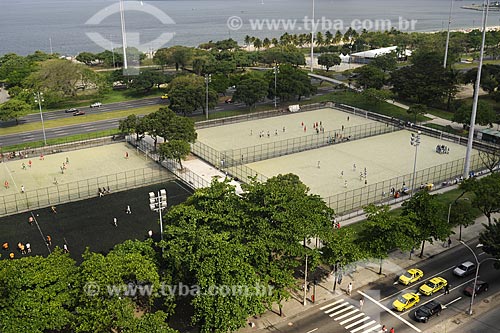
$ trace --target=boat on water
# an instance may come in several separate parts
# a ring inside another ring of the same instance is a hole
[[[484,7],[484,4],[473,4],[471,5],[467,5],[459,7],[463,9],[464,9],[480,11],[483,11]],[[500,11],[500,1],[498,1],[491,3],[489,6],[489,11]]]

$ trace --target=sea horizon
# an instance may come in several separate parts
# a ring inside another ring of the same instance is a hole
[[[140,1],[126,1],[124,14],[128,46],[135,46],[147,53],[162,47],[181,45],[194,47],[206,42],[232,38],[242,45],[246,35],[262,38],[277,38],[286,32],[291,34],[310,33],[312,26],[312,1],[295,0],[144,0]],[[118,0],[12,0],[2,5],[0,16],[0,55],[15,53],[22,55],[31,54],[37,50],[69,56],[74,56],[81,52],[100,52],[106,49],[121,47],[122,42]],[[408,0],[315,0],[315,32],[328,30],[334,34],[338,30],[343,32],[350,27],[371,30],[389,30],[393,28],[405,32],[433,32],[447,30],[451,0],[421,0],[417,2]],[[460,6],[471,5],[474,1],[460,1],[454,0],[450,28],[455,31],[481,28],[482,11],[460,9]],[[500,12],[489,12],[488,27],[500,25]]]

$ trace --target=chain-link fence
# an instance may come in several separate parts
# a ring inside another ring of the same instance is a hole
[[[4,216],[49,206],[86,199],[98,196],[99,189],[114,192],[122,191],[176,179],[172,175],[162,168],[154,169],[148,168],[144,168],[107,175],[97,177],[63,184],[58,184],[53,186],[0,197],[0,216]]]
[[[412,187],[412,174],[407,174],[373,184],[367,185],[363,187],[331,196],[323,199],[329,206],[335,210],[336,214],[344,214],[358,209],[372,203],[382,203],[391,201],[394,197],[395,192],[399,192],[402,196],[404,194],[402,189],[406,187],[410,191]],[[425,187],[429,184],[433,184],[433,187],[445,186],[455,184],[460,181],[464,166],[465,158],[424,169],[416,172],[414,184],[414,189]],[[471,158],[470,168],[477,171],[483,168],[483,164],[478,154],[474,154]]]
[[[207,187],[211,184],[202,177],[193,172],[188,169],[184,168],[181,169],[179,163],[173,160],[169,159],[163,159],[160,164],[189,186],[194,189]],[[133,136],[127,136],[126,139],[127,142],[136,148],[147,156],[155,161],[160,161],[160,157],[154,148],[153,144],[144,140],[138,140]]]
[[[400,128],[392,125],[378,122],[370,123],[323,132],[318,130],[317,134],[313,134],[250,147],[225,151],[221,153],[225,162],[225,167],[232,167],[241,164],[245,164],[310,150],[319,148],[338,143],[384,134],[400,130]],[[232,162],[227,158],[230,157]]]

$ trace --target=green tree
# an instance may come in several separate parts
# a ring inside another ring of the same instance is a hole
[[[330,68],[337,65],[340,65],[341,61],[341,59],[337,54],[329,53],[322,53],[318,58],[318,64],[326,67],[327,72]]]
[[[475,123],[481,125],[491,125],[497,120],[497,116],[491,105],[484,101],[479,100],[477,106],[476,116]],[[472,102],[468,102],[462,104],[455,112],[453,116],[453,122],[462,124],[464,128],[468,128],[470,124],[472,109]]]
[[[376,57],[370,62],[370,66],[376,67],[385,72],[392,71],[396,69],[397,65],[397,57],[396,52],[390,52],[392,53],[381,55]]]
[[[303,96],[308,97],[316,92],[316,88],[312,86],[311,81],[307,73],[300,69],[287,64],[283,64],[279,66],[279,70],[277,76],[277,86],[276,93],[281,101],[287,101],[296,98],[300,101]],[[268,72],[269,92],[269,97],[274,97],[274,75],[272,72]]]
[[[475,224],[476,215],[472,205],[470,201],[466,200],[457,200],[452,203],[449,211],[450,215],[449,218],[451,226],[459,226],[460,229],[459,234],[459,238],[461,241],[462,231],[462,227],[466,228],[471,225]]]
[[[255,77],[250,77],[239,82],[236,86],[236,90],[232,98],[236,101],[245,103],[248,106],[252,107],[258,102],[264,99],[268,92],[268,83],[263,79]]]
[[[157,50],[153,58],[156,63],[162,66],[168,66],[175,65],[176,70],[179,70],[181,68],[185,68],[190,61],[192,56],[193,49],[189,47],[181,46],[173,46],[169,48],[164,48]]]
[[[485,225],[485,230],[480,233],[479,240],[480,243],[483,244],[483,250],[495,258],[500,260],[500,221],[494,218],[494,222],[487,225]],[[500,267],[497,262],[495,266],[498,270]]]
[[[0,260],[0,317],[0,330],[5,333],[13,333],[21,331],[39,333],[56,330],[63,331],[70,327],[76,318],[74,312],[80,291],[76,286],[78,271],[74,261],[60,250],[56,250],[47,257],[27,257],[16,260]]]
[[[403,216],[397,216],[389,213],[389,206],[385,206],[379,207],[371,204],[364,209],[367,216],[367,221],[363,224],[363,228],[359,234],[358,240],[367,255],[377,258],[380,262],[379,270],[378,274],[382,274],[382,267],[383,259],[387,258],[390,251],[396,248],[407,251],[413,248],[416,244],[416,240],[418,236],[418,229],[409,215]]]
[[[93,65],[96,60],[98,60],[98,58],[96,54],[89,52],[81,52],[76,56],[76,60],[83,63],[88,66],[89,66]]]
[[[384,72],[380,69],[371,65],[365,65],[354,70],[355,73],[358,73],[356,80],[358,86],[364,89],[374,88],[375,89],[380,89],[383,87],[385,80],[385,76]]]
[[[416,239],[422,242],[420,257],[424,256],[423,255],[426,240],[432,244],[436,240],[445,240],[451,233],[451,225],[448,224],[446,219],[443,217],[441,212],[445,210],[441,203],[438,200],[436,195],[431,195],[426,191],[421,191],[414,194],[410,200],[404,202],[402,206],[403,210],[402,215],[407,217],[417,226],[419,237]]]
[[[20,100],[15,99],[11,99],[6,102],[0,105],[0,120],[5,121],[12,120],[10,119],[15,119],[17,126],[19,123],[19,118],[25,115],[30,113],[32,109],[30,105]]]
[[[136,140],[140,140],[139,139],[140,132],[139,134],[138,130],[140,127],[141,118],[134,114],[131,115],[130,114],[127,118],[119,120],[119,129],[121,133],[126,134],[136,133]]]
[[[417,117],[420,115],[423,115],[427,113],[428,110],[426,106],[422,104],[413,104],[408,108],[407,113],[411,115],[414,115],[414,122],[416,125],[417,121]]]
[[[500,212],[500,196],[497,194],[500,193],[500,173],[495,173],[486,177],[478,179],[473,177],[464,184],[461,184],[461,188],[465,191],[474,193],[472,201],[472,206],[477,208],[487,217],[489,226],[492,221],[492,214]]]
[[[188,142],[181,140],[171,140],[160,144],[158,152],[163,159],[173,159],[179,163],[181,169],[183,169],[182,163],[182,159],[188,156],[190,152],[190,145]]]
[[[30,60],[24,57],[10,53],[12,54],[7,54],[0,58],[0,80],[5,82],[12,86],[18,86],[23,87],[26,80],[30,74],[37,70],[37,64]]]
[[[205,83],[204,78],[193,75],[183,75],[175,78],[169,83],[168,94],[170,98],[170,108],[177,113],[181,113],[187,115],[201,108],[205,105]],[[217,95],[212,89],[209,98],[209,106],[214,107],[217,100]]]

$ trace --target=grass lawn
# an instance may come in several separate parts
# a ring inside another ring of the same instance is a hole
[[[457,70],[470,69],[478,68],[478,63],[474,62],[472,63],[458,63],[453,65],[453,68]],[[485,60],[484,59],[483,64],[492,64],[496,65],[500,64],[500,60]]]
[[[429,124],[424,124],[423,126],[431,128],[445,132],[457,135],[464,137],[467,137],[469,132],[461,130],[457,130],[448,125],[447,126],[443,126],[438,124],[428,123]]]
[[[440,118],[441,118],[452,121],[454,113],[453,112],[449,112],[441,109],[432,108],[428,108],[428,113]]]

